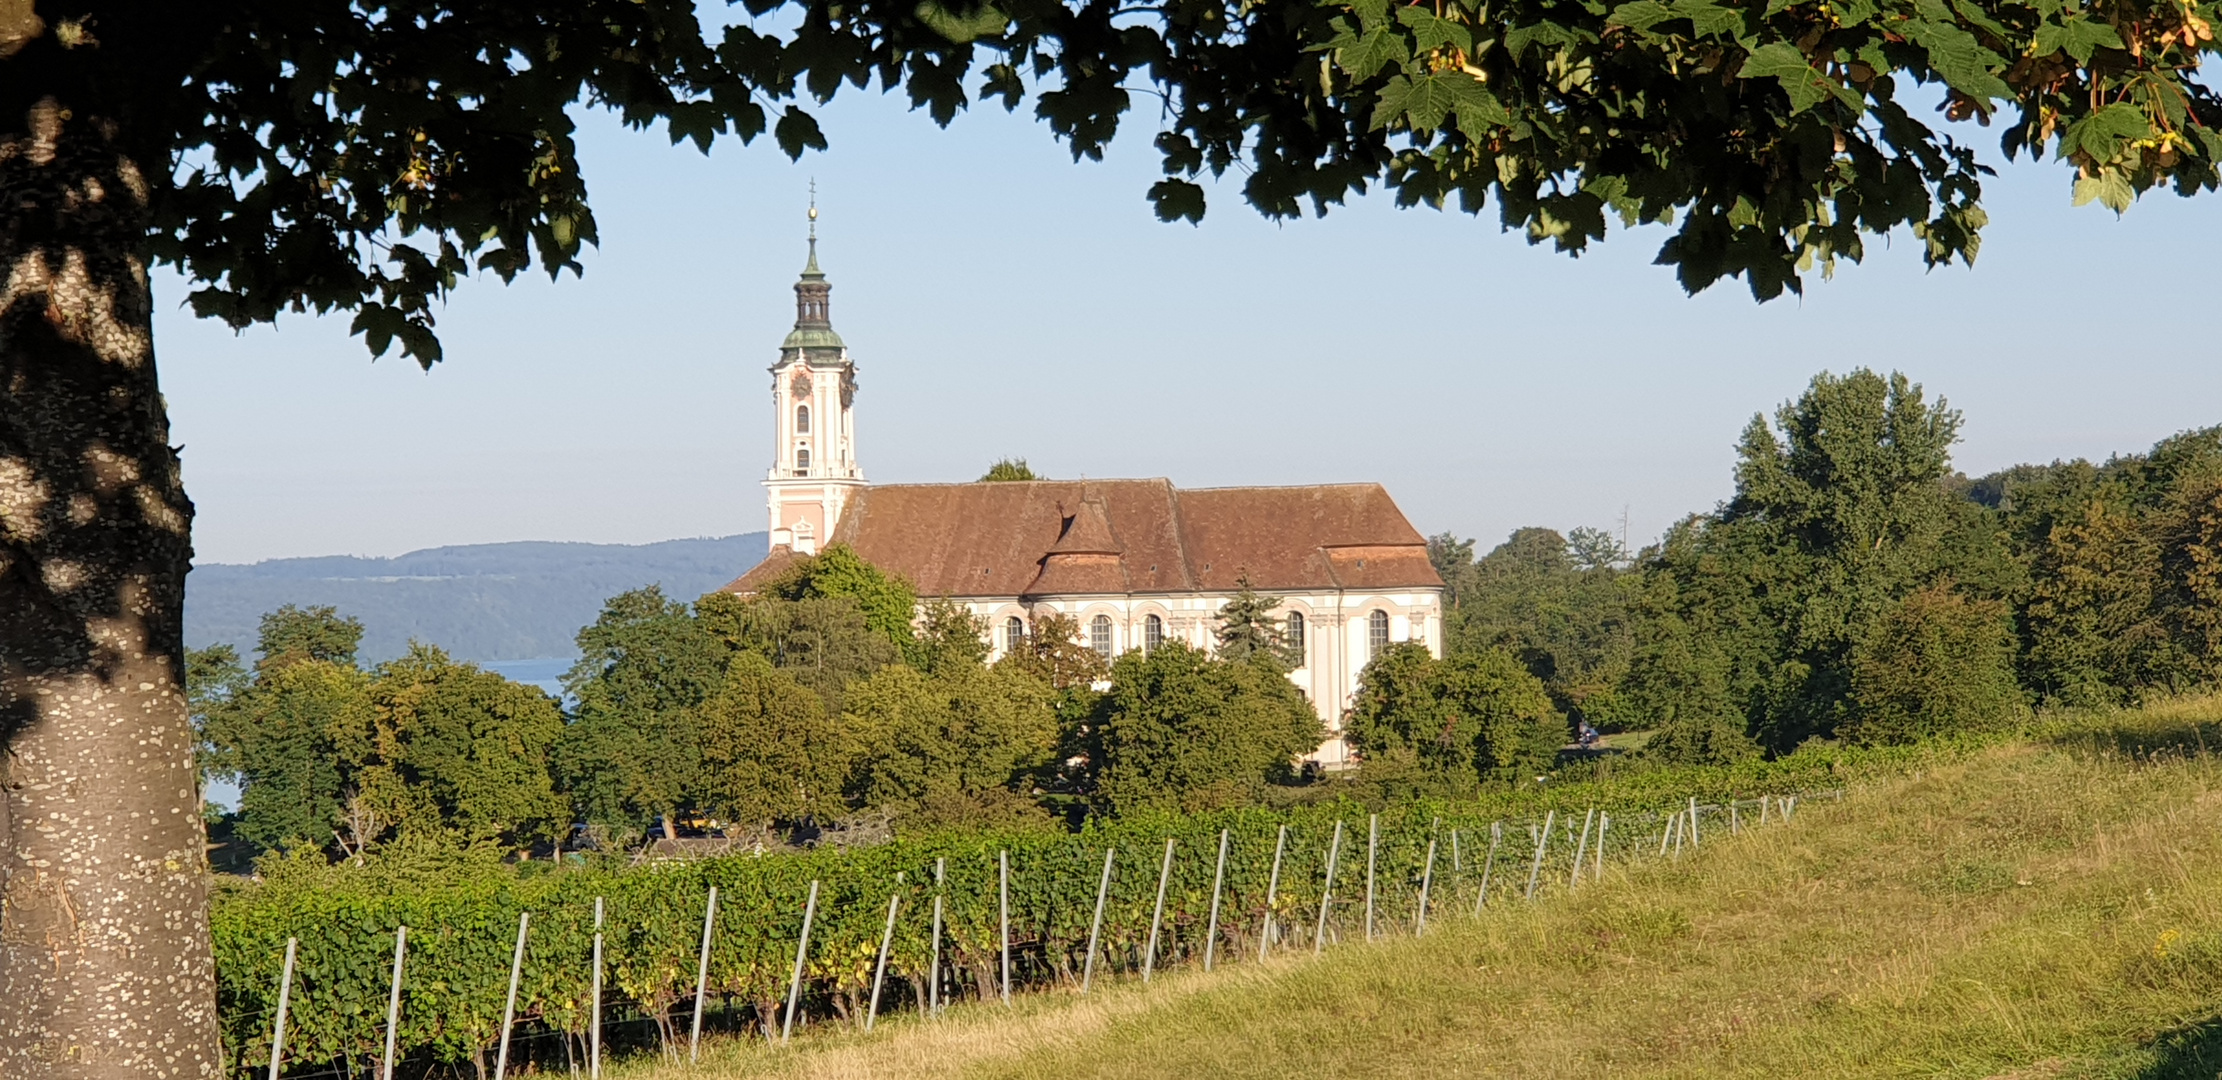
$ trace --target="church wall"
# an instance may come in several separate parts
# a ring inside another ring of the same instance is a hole
[[[1282,600],[1279,612],[1304,614],[1306,623],[1303,664],[1288,676],[1303,690],[1329,728],[1330,738],[1308,759],[1331,769],[1349,765],[1349,752],[1340,737],[1341,720],[1357,690],[1360,672],[1371,657],[1370,614],[1377,609],[1388,613],[1389,642],[1419,641],[1441,656],[1441,598],[1439,590],[1417,589],[1377,594],[1322,592],[1267,593]],[[1207,651],[1215,651],[1218,611],[1236,595],[1230,592],[1187,594],[1114,595],[1036,598],[1030,608],[1015,597],[952,597],[987,625],[991,662],[1005,655],[1007,621],[1014,617],[1028,624],[1035,613],[1055,613],[1075,619],[1081,644],[1087,644],[1092,620],[1099,614],[1111,619],[1113,656],[1142,646],[1147,617],[1153,613],[1165,622],[1165,640],[1177,640]]]

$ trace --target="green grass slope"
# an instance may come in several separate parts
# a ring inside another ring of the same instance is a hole
[[[624,1069],[635,1080],[693,1077],[1274,1077],[2203,1077],[2222,1075],[2222,770],[2204,747],[2222,748],[2222,701],[2205,700],[2060,727],[2054,735],[1966,754],[1925,772],[1853,790],[1840,803],[1810,802],[1790,824],[1714,837],[1677,861],[1640,860],[1578,890],[1439,924],[1428,935],[1228,966],[1211,975],[1185,970],[1156,981],[958,1009],[935,1023],[900,1017],[869,1036],[850,1031],[801,1039],[789,1050],[738,1042],[707,1048],[702,1065]]]

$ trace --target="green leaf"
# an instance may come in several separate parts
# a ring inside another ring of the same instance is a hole
[[[1404,65],[1411,58],[1403,36],[1385,27],[1377,27],[1352,40],[1350,44],[1334,49],[1334,62],[1356,81],[1363,82],[1371,79],[1385,67]]]
[[[1697,33],[1702,36],[1733,37],[1743,29],[1743,13],[1735,8],[1718,6],[1706,0],[1678,0],[1674,7],[1676,16],[1689,19]]]
[[[1205,211],[1206,199],[1204,190],[1199,184],[1177,179],[1165,179],[1153,184],[1147,193],[1158,219],[1167,223],[1185,219],[1193,223],[1199,222]]]
[[[1969,31],[1948,23],[1916,20],[1902,24],[1906,35],[1927,52],[1931,69],[1951,87],[1972,98],[1987,101],[2009,98],[2012,90],[1993,72],[2006,66],[2003,59],[1980,44]]]
[[[2125,213],[2135,198],[2135,193],[2124,171],[2119,169],[2106,169],[2093,176],[2078,179],[2074,186],[2074,206],[2082,206],[2096,200],[2119,214]]]
[[[1776,77],[1789,97],[1793,114],[1801,113],[1827,99],[1839,88],[1826,75],[1812,67],[1802,52],[1790,43],[1776,42],[1762,47],[1751,54],[1737,74],[1743,78]]]
[[[1446,118],[1456,114],[1460,129],[1471,135],[1508,121],[1510,117],[1476,79],[1459,71],[1444,71],[1416,77],[1401,76],[1391,79],[1382,91],[1371,123],[1374,130],[1400,125],[1415,131],[1434,131],[1441,128]]]
[[[1633,0],[1615,8],[1606,20],[1608,25],[1624,26],[1640,32],[1649,32],[1653,26],[1676,17],[1674,11],[1666,4],[1653,0]]]
[[[797,107],[790,105],[775,125],[774,136],[780,148],[792,158],[799,158],[805,149],[827,149],[827,143],[815,119]]]
[[[1448,44],[1467,54],[1472,51],[1472,35],[1470,29],[1463,25],[1437,16],[1425,7],[1407,6],[1398,9],[1397,16],[1399,22],[1412,31],[1418,49],[1428,52]]]
[[[915,16],[930,29],[954,44],[964,44],[1001,33],[1011,20],[992,3],[983,3],[968,10],[955,10],[935,0],[922,0],[914,10]]]
[[[2101,164],[2111,162],[2121,155],[2124,142],[2146,138],[2151,134],[2150,125],[2144,112],[2135,105],[2118,103],[2103,108],[2070,126],[2061,139],[2059,154],[2064,159],[2079,150],[2094,162]]]
[[[2046,23],[2038,27],[2034,38],[2036,53],[2040,56],[2063,50],[2079,64],[2087,64],[2096,48],[2123,49],[2124,43],[2113,26],[2077,15],[2065,23]]]

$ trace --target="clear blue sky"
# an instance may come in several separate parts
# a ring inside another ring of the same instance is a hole
[[[1156,223],[1142,194],[1157,172],[1146,129],[1135,128],[1107,162],[1075,165],[1041,125],[989,108],[940,130],[893,99],[856,96],[824,113],[834,149],[790,164],[767,139],[702,155],[591,113],[581,142],[603,239],[581,280],[468,281],[439,316],[448,359],[428,374],[393,355],[373,364],[341,318],[292,317],[242,335],[190,318],[176,277],[157,279],[157,347],[205,562],[335,553],[384,555],[441,544],[530,539],[630,542],[762,530],[771,420],[765,371],[793,317],[791,283],[802,262],[806,184],[819,181],[822,260],[834,283],[834,318],[860,367],[859,458],[874,481],[971,480],[999,455],[1023,456],[1050,476],[1167,476],[1186,486],[1379,480],[1424,533],[1449,530],[1493,544],[1518,525],[1616,527],[1625,508],[1635,542],[1729,494],[1733,439],[1750,416],[1795,395],[1816,370],[1901,369],[1968,414],[1959,467],[1975,474],[2016,462],[2137,450],[2177,430],[2222,422],[2222,366],[2207,338],[2222,201],[2151,195],[2126,217],[2068,205],[2069,172],[2055,165],[2008,168],[1989,185],[1990,226],[1977,268],[1925,272],[1909,235],[1797,297],[1758,306],[1737,282],[1688,299],[1652,260],[1660,232],[1617,233],[1580,261],[1535,248],[1484,219],[1363,199],[1320,220],[1268,223],[1222,186],[1202,227]]]

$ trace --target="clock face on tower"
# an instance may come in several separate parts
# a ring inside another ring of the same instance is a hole
[[[805,398],[811,395],[813,387],[811,377],[807,371],[799,371],[791,382],[792,392],[797,398]]]

